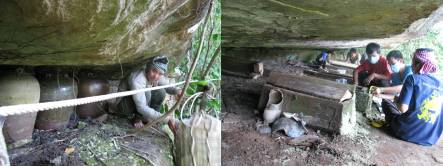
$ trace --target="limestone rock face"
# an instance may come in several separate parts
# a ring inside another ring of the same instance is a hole
[[[387,38],[404,32],[414,22],[418,20],[429,16],[443,4],[443,0],[430,0],[426,1],[416,0],[394,0],[390,1],[378,0],[278,0],[244,0],[240,1],[234,0],[223,0],[222,5],[222,25],[223,47],[291,47],[301,45],[305,42],[311,42],[311,45],[322,45],[322,47],[327,47],[335,43],[317,43],[311,41],[348,41],[364,39]],[[397,42],[405,40],[412,36],[408,34],[404,37],[392,42]],[[351,46],[356,46],[359,44],[355,44]],[[428,21],[434,21],[430,19]]]
[[[208,6],[208,0],[1,0],[0,5],[0,64],[29,65],[111,65],[122,63],[129,63],[146,59],[159,54],[166,54],[170,56],[182,56],[189,47],[193,26],[199,23]]]

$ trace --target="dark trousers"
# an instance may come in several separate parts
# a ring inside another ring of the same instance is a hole
[[[360,86],[364,86],[368,87],[373,86],[382,87],[386,87],[390,86],[389,80],[386,80],[374,79],[368,84],[366,85],[365,81],[364,80],[368,77],[369,77],[370,74],[368,72],[364,71],[362,72],[360,72],[359,75],[358,79],[358,83]]]
[[[318,60],[314,61],[314,64],[315,68],[320,69],[318,68],[322,68],[325,69],[326,67],[326,61],[325,61]]]
[[[397,106],[394,102],[389,100],[383,99],[382,102],[382,109],[385,115],[385,120],[387,123],[388,124],[398,116],[401,115],[401,111],[399,110]]]
[[[122,99],[118,104],[118,109],[126,115],[135,119],[141,119],[145,121],[147,121],[141,114],[137,112],[135,103],[134,102],[132,98],[132,96],[127,96],[122,98]],[[156,90],[145,92],[145,94],[147,99],[150,107],[159,112],[161,108],[162,104],[165,99],[166,95],[166,93],[165,89],[158,89],[160,90]]]

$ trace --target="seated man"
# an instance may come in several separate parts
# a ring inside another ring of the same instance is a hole
[[[414,54],[412,65],[414,74],[407,77],[405,81],[399,97],[396,99],[397,109],[387,110],[383,110],[386,115],[387,128],[394,136],[406,141],[422,145],[434,145],[439,139],[443,130],[443,117],[441,114],[443,107],[443,85],[441,81],[436,78],[434,74],[437,70],[436,62],[433,50],[425,48],[423,49],[417,49]]]
[[[170,88],[148,91],[144,93],[140,93],[130,96],[123,97],[118,103],[118,109],[125,114],[128,114],[133,117],[133,123],[134,127],[139,128],[143,128],[143,122],[147,123],[149,121],[159,118],[162,114],[159,112],[162,104],[166,97],[166,93],[176,95],[181,95],[181,90],[174,87],[170,87]],[[131,73],[121,81],[119,87],[119,91],[124,91],[141,89],[145,88],[158,86],[167,85],[168,83],[164,77],[167,69],[168,61],[167,57],[160,56],[158,57],[154,57],[146,66]],[[176,124],[175,119],[171,118],[167,118],[165,122],[169,122],[169,125]]]
[[[389,85],[389,81],[391,74],[387,60],[382,56],[380,54],[380,46],[376,43],[369,43],[366,48],[366,52],[369,58],[369,59],[364,61],[361,65],[356,68],[354,72],[354,83],[359,85],[368,87],[373,86],[385,87]]]
[[[393,100],[395,96],[399,94],[402,88],[403,84],[407,77],[408,76],[413,74],[412,67],[409,65],[404,64],[404,60],[401,52],[397,50],[393,50],[388,53],[387,58],[389,64],[392,72],[391,75],[390,86],[388,87],[376,87],[373,92],[373,96],[374,95],[383,99],[392,100]]]
[[[346,62],[352,63],[353,64],[360,65],[361,56],[358,52],[357,54],[357,50],[355,48],[351,48],[348,53],[346,58]]]

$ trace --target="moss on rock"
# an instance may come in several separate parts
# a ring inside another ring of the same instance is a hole
[[[0,64],[25,65],[109,65],[127,63],[139,60],[143,60],[158,54],[165,54],[175,56],[182,56],[189,47],[192,35],[187,29],[196,24],[205,13],[205,7],[208,1],[204,0],[176,1],[172,2],[163,0],[143,0],[139,1],[125,0],[116,1],[106,0],[98,0],[94,1],[84,0],[65,1],[49,0],[44,1],[38,0],[20,1],[6,0],[0,2]]]

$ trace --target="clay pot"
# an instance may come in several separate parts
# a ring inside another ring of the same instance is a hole
[[[21,72],[12,72],[10,73],[5,73],[0,75],[0,106],[23,104],[38,103],[40,98],[40,90],[39,83],[35,77],[30,74],[25,73]],[[3,132],[6,142],[9,146],[13,148],[21,146],[27,143],[32,141],[32,134],[34,126],[37,113],[29,113],[27,114],[7,116],[6,119],[5,124],[3,128]]]
[[[106,80],[98,79],[85,78],[80,80],[79,87],[79,93],[78,98],[88,97],[102,95],[108,94],[110,90],[109,84]],[[80,105],[76,107],[76,111],[77,115],[81,118],[96,118],[106,113],[106,103],[104,102],[95,102],[97,103],[93,103],[82,105]]]
[[[75,99],[77,94],[77,85],[75,81],[67,75],[58,74],[54,74],[50,73],[52,74],[47,74],[39,78],[40,85],[41,91],[40,98],[40,102],[60,101],[61,100]],[[57,129],[57,130],[66,128],[69,121],[71,115],[75,107],[65,107],[51,110],[42,111],[38,113],[36,121],[35,128],[43,130]]]
[[[270,124],[268,123],[273,123],[275,120],[279,118],[282,112],[281,107],[282,107],[283,99],[283,94],[280,90],[272,89],[269,94],[269,99],[266,107],[263,114],[264,122]]]

